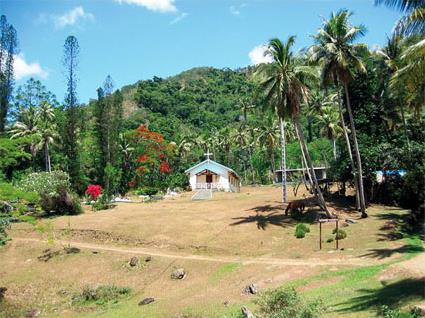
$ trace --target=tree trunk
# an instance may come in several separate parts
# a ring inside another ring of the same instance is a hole
[[[301,138],[299,134],[298,129],[295,129],[297,137],[299,141],[301,153],[302,155],[302,159],[303,161],[302,166],[305,166],[306,168],[307,175],[311,186],[313,185],[311,174],[309,168],[308,170],[308,166],[305,154],[304,149],[302,145]],[[307,186],[305,187],[310,191]]]
[[[344,83],[344,87],[346,98],[346,104],[349,117],[352,136],[353,140],[354,148],[357,164],[358,180],[359,190],[360,206],[361,214],[362,218],[366,218],[368,216],[366,211],[366,207],[364,193],[363,181],[362,164],[358,144],[355,126],[354,123],[349,96],[348,87],[347,83]]]
[[[44,147],[45,153],[45,160],[46,170],[47,172],[51,172],[51,168],[50,159],[48,143],[46,142]]]
[[[405,116],[403,103],[404,102],[400,101],[400,107],[401,113],[403,124],[404,132],[406,140],[408,147],[409,152],[410,150],[410,142],[408,134],[406,121]]]
[[[270,146],[269,151],[270,158],[271,162],[271,168],[272,178],[272,182],[275,183],[276,181],[275,173],[276,169],[275,164],[275,160],[274,155],[273,146]]]
[[[346,142],[347,147],[347,151],[349,155],[350,162],[354,179],[355,190],[356,202],[356,210],[360,210],[360,193],[358,184],[357,171],[355,165],[350,142],[348,134],[343,115],[342,107],[342,103],[339,90],[337,88],[338,94],[339,113],[340,117],[341,125],[344,133],[344,137]]]
[[[280,128],[281,149],[281,171],[282,179],[281,177],[282,189],[282,203],[286,203],[287,202],[287,198],[286,177],[286,151],[285,132],[284,121],[282,117],[279,118]]]
[[[313,184],[312,184],[314,191],[315,189],[314,193],[318,201],[319,206],[324,210],[327,216],[327,217],[332,218],[334,217],[330,212],[327,207],[322,193],[317,180],[312,161],[307,148],[304,137],[298,118],[294,119],[295,128],[298,132],[297,133],[301,141],[301,144],[303,148],[309,168],[310,168]]]
[[[334,160],[336,161],[337,157],[336,144],[336,138],[334,137],[332,137],[332,141],[333,153]]]

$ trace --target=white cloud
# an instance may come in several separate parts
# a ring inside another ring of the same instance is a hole
[[[14,64],[13,62],[14,70],[14,74],[16,79],[19,80],[25,77],[30,76],[37,76],[44,79],[48,77],[48,72],[42,68],[38,62],[28,63],[25,59],[23,54],[19,54],[14,57]]]
[[[177,12],[177,9],[174,4],[175,0],[114,0],[120,4],[124,3],[128,4],[132,4],[145,7],[149,10],[153,11],[157,11],[162,13],[171,12]]]
[[[265,55],[266,50],[267,52],[268,46],[263,44],[255,47],[248,53],[251,63],[251,64],[255,65],[263,63],[269,63],[273,62],[273,58],[269,55]]]
[[[240,11],[237,7],[233,6],[230,6],[229,9],[231,14],[236,15],[240,15]]]
[[[243,3],[237,6],[232,5],[232,6],[229,7],[229,10],[232,15],[236,15],[237,16],[241,14],[241,9],[247,6],[245,5],[247,4]]]
[[[83,7],[82,6],[78,6],[74,8],[67,12],[62,15],[52,16],[53,19],[56,27],[59,28],[63,28],[69,25],[70,26],[74,25],[81,22],[82,21],[93,21],[94,19],[94,15],[88,12],[85,12]]]
[[[188,14],[184,12],[180,14],[176,17],[170,22],[171,26],[173,24],[175,24],[179,22],[185,18],[186,18]]]

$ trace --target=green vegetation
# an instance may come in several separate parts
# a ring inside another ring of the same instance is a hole
[[[85,286],[81,293],[74,295],[72,300],[74,304],[80,304],[85,305],[93,303],[97,305],[105,305],[109,303],[117,303],[120,299],[130,295],[131,289],[124,287],[118,287],[114,285],[102,285],[97,287]]]
[[[332,232],[332,234],[335,234],[335,239],[341,240],[347,237],[347,233],[343,230],[341,229],[337,229],[339,230],[334,229]]]
[[[296,225],[295,232],[295,237],[298,238],[304,238],[306,234],[310,232],[310,228],[305,224],[303,223],[299,223]]]
[[[308,318],[306,317],[315,318],[321,317],[324,310],[322,303],[322,301],[318,300],[312,301],[306,300],[301,296],[298,293],[294,288],[290,287],[286,288],[281,288],[263,293],[257,301],[258,307],[258,316],[264,318]]]

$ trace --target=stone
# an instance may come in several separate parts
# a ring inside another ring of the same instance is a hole
[[[183,268],[179,268],[174,270],[173,271],[171,274],[171,278],[174,279],[178,279],[180,280],[185,278],[187,274]]]
[[[76,247],[66,247],[65,250],[66,253],[69,254],[73,254],[80,253],[80,249]]]
[[[4,299],[5,294],[7,290],[7,288],[5,287],[0,287],[0,302],[3,298]]]
[[[425,304],[419,304],[415,306],[414,307],[414,311],[418,313],[420,317],[425,317]]]
[[[345,220],[345,222],[353,224],[356,224],[358,222],[352,219],[348,218]]]
[[[245,306],[241,308],[242,313],[244,317],[245,318],[255,318],[254,314],[246,307]]]
[[[229,305],[229,301],[227,300],[226,299],[223,303],[224,306],[228,306]]]
[[[145,258],[145,262],[149,262],[152,261],[152,257],[151,256],[148,256]]]
[[[92,254],[98,254],[99,252],[95,250],[94,251],[93,249]]]
[[[254,295],[258,293],[258,287],[255,283],[251,283],[251,284],[246,286],[243,290],[243,293],[246,294],[252,294]]]
[[[139,258],[134,256],[134,257],[131,258],[129,262],[129,265],[132,267],[137,266],[139,263]]]
[[[152,297],[147,297],[149,298],[145,298],[138,303],[139,306],[146,305],[147,305],[155,301],[156,300]]]

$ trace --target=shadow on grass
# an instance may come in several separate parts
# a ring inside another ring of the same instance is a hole
[[[265,230],[269,225],[282,226],[288,226],[292,225],[293,221],[290,217],[278,212],[273,212],[266,215],[261,214],[257,212],[257,215],[250,215],[245,217],[241,217],[233,218],[236,222],[229,224],[232,226],[250,223],[256,223],[258,229]]]
[[[403,246],[391,249],[392,248],[372,249],[367,253],[360,256],[361,257],[371,257],[379,259],[383,259],[391,256],[395,254],[396,253],[404,254],[405,253],[411,254],[421,252],[425,251],[423,250],[425,249],[421,246],[413,245],[408,244]]]
[[[284,210],[281,204],[274,206],[267,204],[268,205],[256,206],[246,211],[251,212],[255,212],[255,215],[251,215],[233,218],[234,222],[229,225],[233,226],[250,223],[256,223],[258,230],[264,230],[270,225],[285,227],[292,226],[296,224],[301,222],[310,224],[314,223],[321,217],[323,213],[318,209],[314,208],[310,208],[306,211],[302,213],[295,215],[293,214],[288,216],[284,214]]]
[[[360,289],[359,292],[363,295],[352,298],[344,303],[337,304],[339,306],[343,306],[344,308],[336,310],[340,312],[356,312],[369,309],[373,309],[378,306],[385,305],[392,307],[398,307],[403,305],[410,301],[420,300],[423,299],[424,293],[424,278],[416,279],[408,278],[390,284],[384,285],[380,288],[374,289]]]

